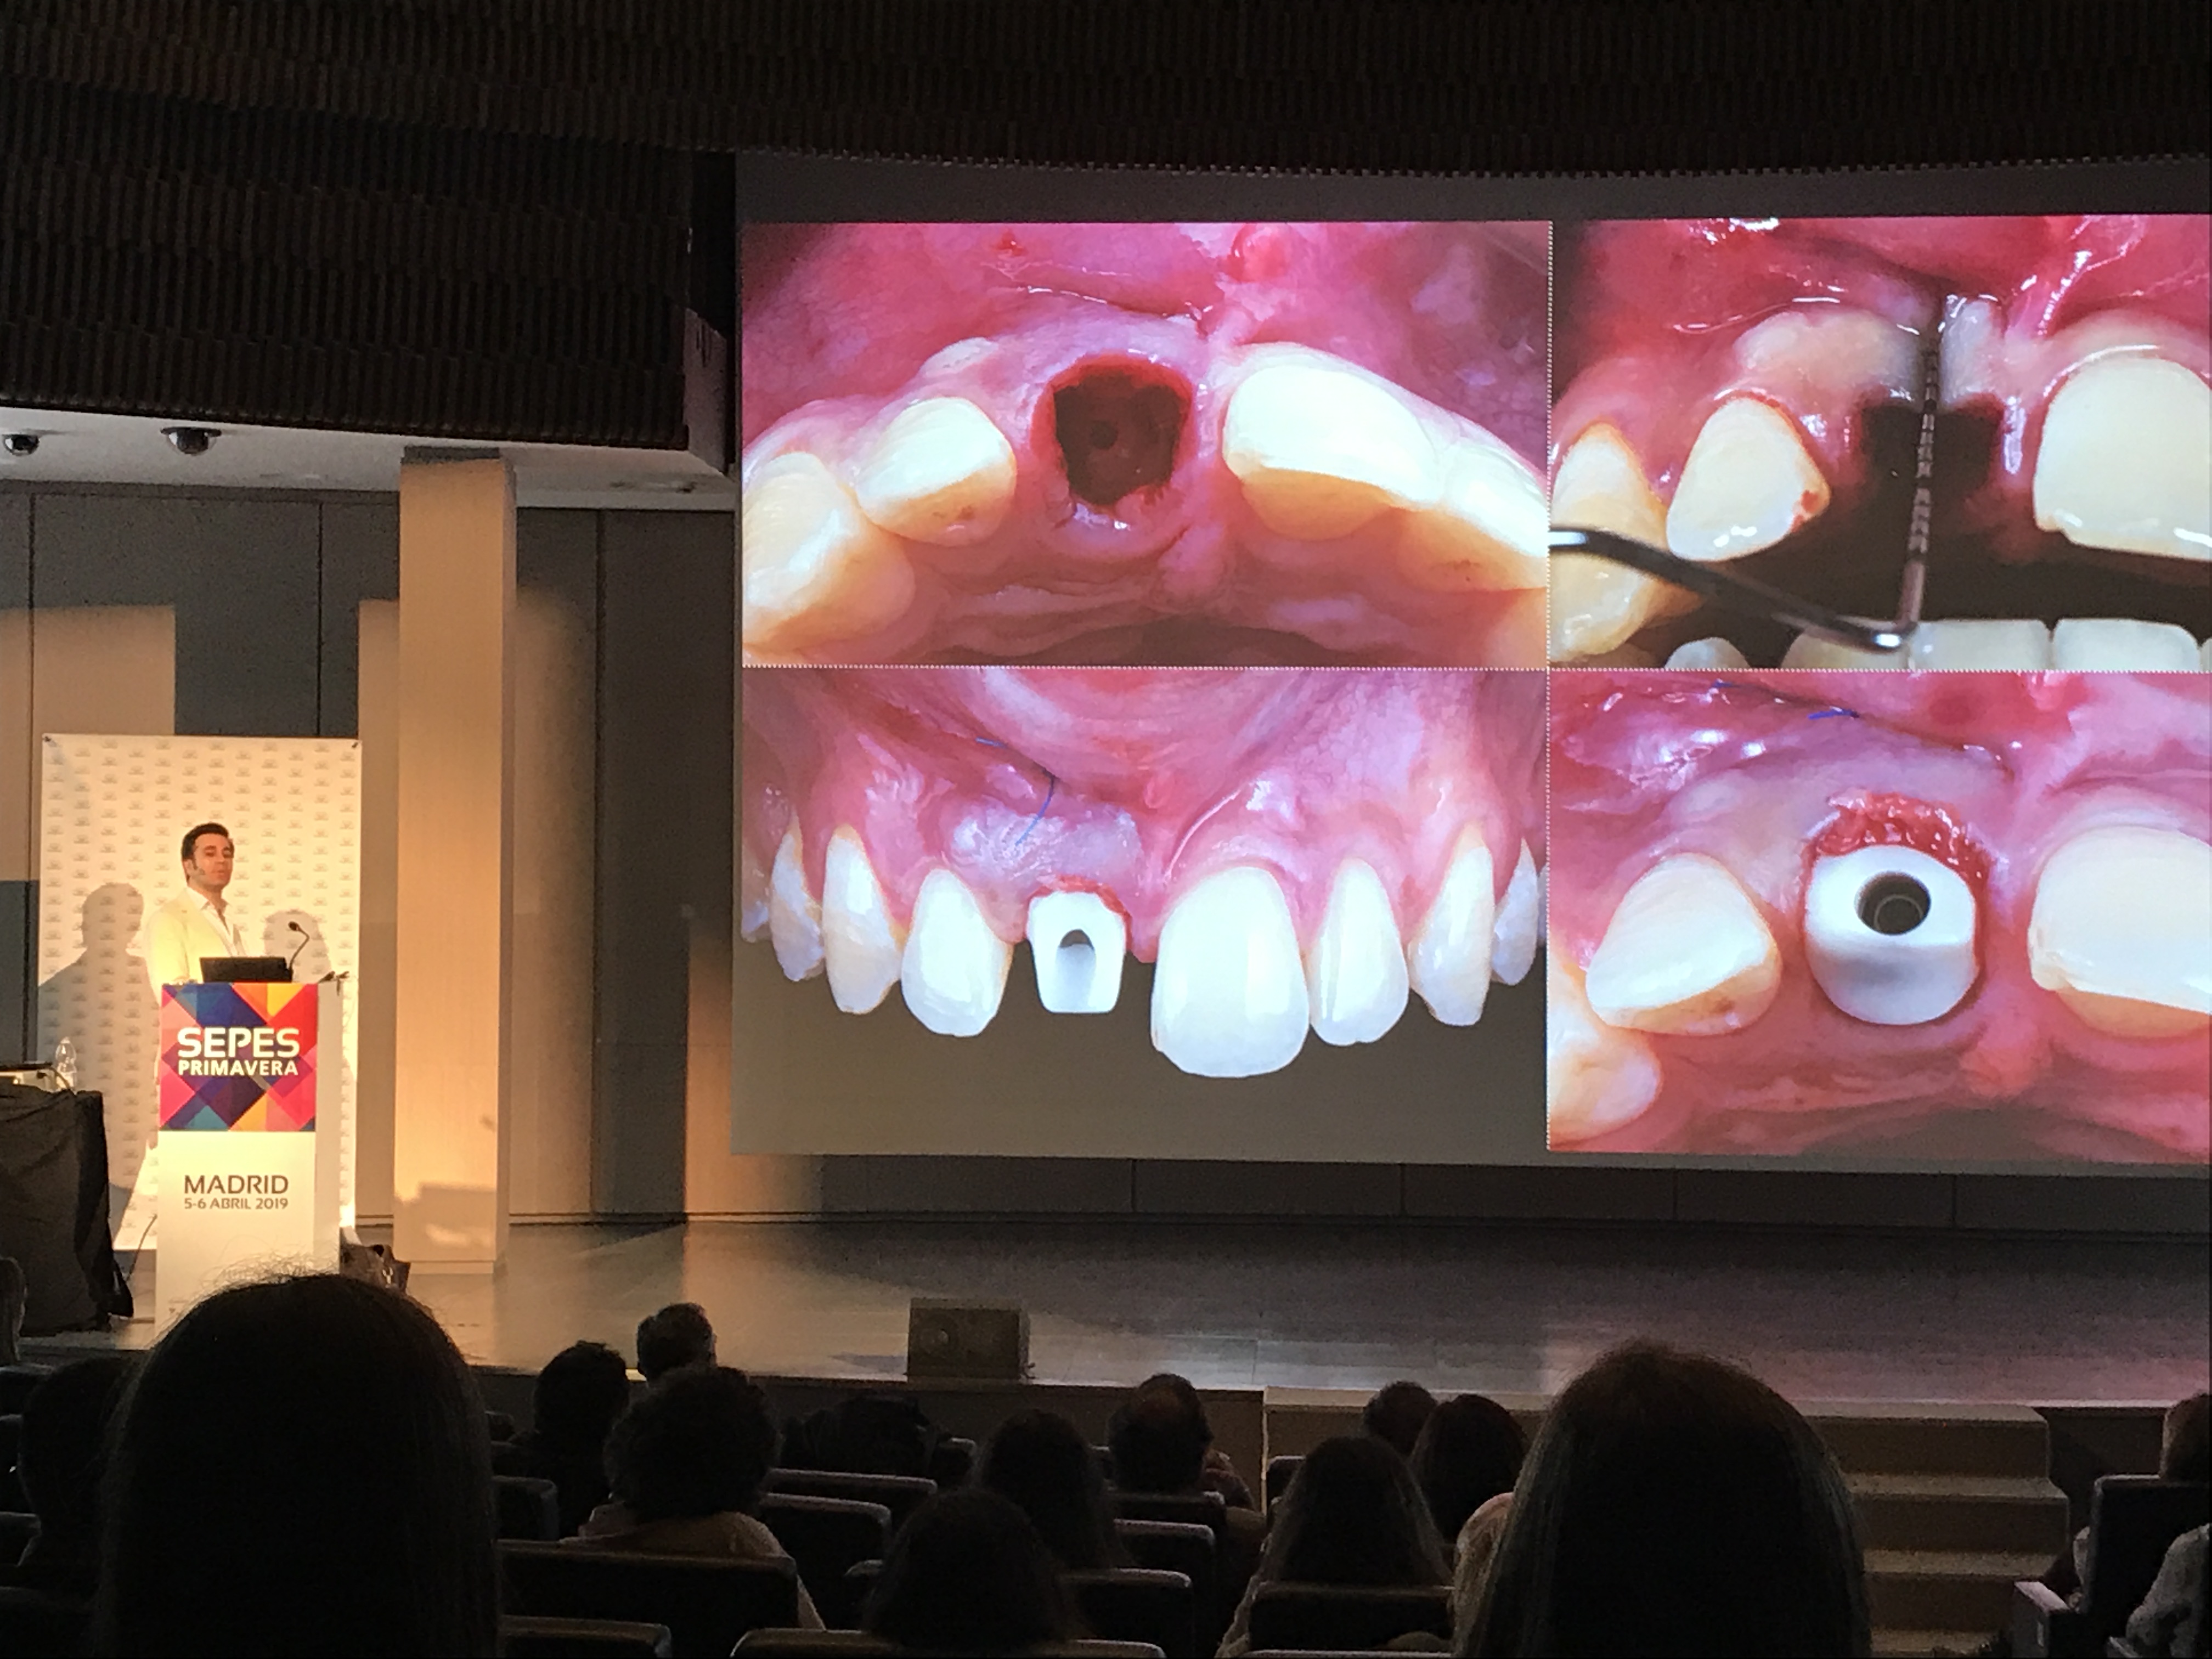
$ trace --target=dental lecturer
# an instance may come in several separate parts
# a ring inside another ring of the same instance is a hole
[[[159,907],[148,926],[148,963],[155,987],[201,981],[201,958],[245,955],[222,896],[234,875],[234,846],[226,828],[218,823],[204,823],[185,832],[182,843],[185,890]]]

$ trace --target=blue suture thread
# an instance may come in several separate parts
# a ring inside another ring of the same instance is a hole
[[[1057,778],[1047,769],[1040,767],[1048,781],[1048,790],[1044,801],[1013,845],[1012,850],[1018,850],[1048,811],[1056,793]],[[1010,746],[1001,741],[977,736],[974,740],[979,744],[1004,749]]]
[[[1807,718],[1814,720],[1832,718],[1859,718],[1856,711],[1838,708],[1832,708],[1813,712]]]
[[[1048,780],[1048,792],[1043,802],[1034,817],[1013,845],[1013,850],[1018,850],[1048,811],[1056,792],[1056,778],[1047,769],[1045,775]]]

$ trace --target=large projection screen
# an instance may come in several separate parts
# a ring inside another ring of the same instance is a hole
[[[1515,1164],[1773,1163],[1887,1170],[2202,1170],[2212,1130],[2212,234],[2197,166],[1759,179],[1449,181],[1109,175],[741,158],[740,732],[733,1151]],[[1719,574],[1709,596],[1553,542],[1567,531],[1619,538]],[[1894,653],[1823,636],[1821,616],[1869,628],[1911,603],[1920,623]]]

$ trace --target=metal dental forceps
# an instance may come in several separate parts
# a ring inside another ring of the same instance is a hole
[[[1912,505],[1900,594],[1894,620],[1879,623],[1852,617],[1731,570],[1726,564],[1700,563],[1611,532],[1556,528],[1548,533],[1551,551],[1582,553],[1623,565],[1694,592],[1724,608],[1765,618],[1840,644],[1881,653],[1904,650],[1921,621],[1931,514],[1935,422],[1940,398],[1938,343],[1932,333],[1922,358],[1921,402]]]

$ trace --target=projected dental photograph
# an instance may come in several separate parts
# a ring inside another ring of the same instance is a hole
[[[1018,1052],[1041,1058],[1029,1085],[1056,1091],[1119,1077],[1146,1091],[1308,1070],[1330,1049],[1363,1051],[1378,1083],[1409,1055],[1437,1075],[1419,1092],[1468,1091],[1451,1064],[1480,1066],[1491,993],[1528,979],[1539,942],[1543,838],[1543,674],[1540,672],[996,668],[746,670],[742,683],[741,947],[781,975],[739,1012],[770,1048],[905,1055],[889,1094],[918,1085],[922,1070],[956,1084]],[[1520,1029],[1533,1103],[1537,1019]],[[802,1018],[817,1036],[785,1039]],[[834,1008],[833,1043],[817,1036]]]
[[[1547,1054],[1549,1144],[1565,1151],[1787,1154],[1845,1149],[1936,1158],[2204,1163],[2212,1112],[2212,678],[2196,673],[1889,674],[1586,672],[1554,676],[1552,690]]]
[[[2202,215],[1601,222],[1559,228],[1551,477],[1554,526],[1609,532],[1851,617],[1890,622],[1911,607],[1905,575],[1918,488],[1925,487],[1923,622],[1902,650],[1871,652],[1814,634],[1777,607],[1732,608],[1617,562],[1567,551],[1553,557],[1548,642],[1553,662],[1616,666],[2196,671],[2212,666],[2212,219]]]
[[[747,664],[993,663],[1543,666],[1548,230],[1544,223],[749,224],[741,246],[742,635]]]

